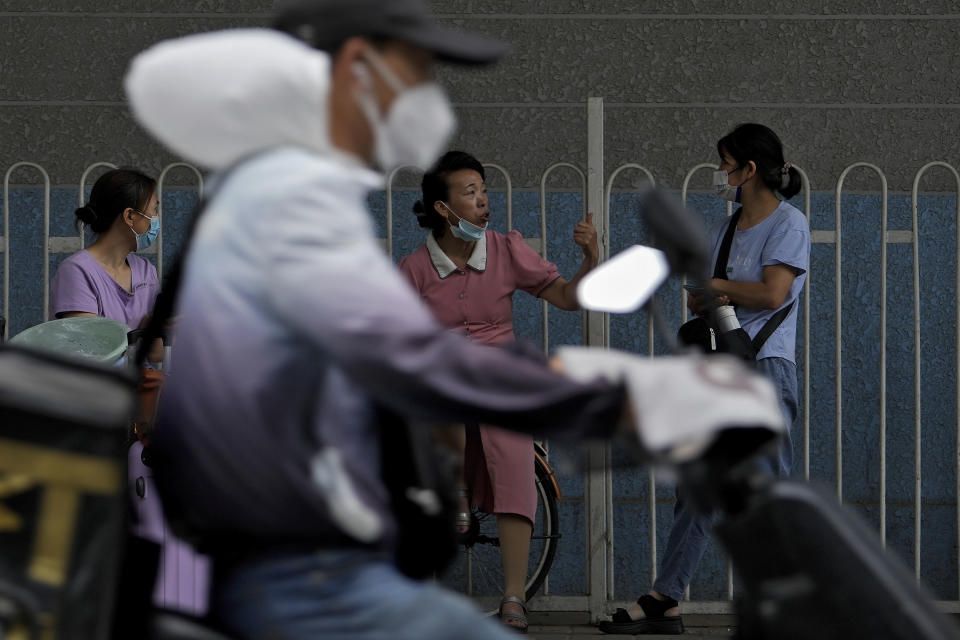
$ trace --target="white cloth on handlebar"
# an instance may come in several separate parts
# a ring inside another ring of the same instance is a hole
[[[575,347],[562,347],[557,352],[567,375],[578,381],[591,381],[599,377],[625,383],[633,407],[634,421],[641,446],[658,461],[676,464],[695,459],[707,449],[723,431],[739,428],[762,428],[776,435],[785,433],[786,426],[773,384],[760,374],[749,370],[735,358],[723,355],[690,355],[649,358],[623,352]]]

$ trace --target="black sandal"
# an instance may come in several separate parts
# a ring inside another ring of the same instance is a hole
[[[685,633],[681,616],[665,616],[664,612],[679,605],[678,601],[670,598],[661,601],[648,594],[639,597],[637,601],[644,613],[645,618],[633,620],[625,609],[618,608],[610,621],[601,621],[598,626],[599,631],[610,634],[636,635],[647,634],[676,635]]]

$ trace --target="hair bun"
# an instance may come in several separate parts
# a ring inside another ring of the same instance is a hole
[[[86,224],[92,224],[98,219],[95,210],[88,204],[78,208],[75,212],[75,216],[81,221]]]
[[[417,218],[418,226],[422,228],[433,228],[434,224],[433,217],[423,204],[422,200],[417,200],[413,205],[412,209]]]

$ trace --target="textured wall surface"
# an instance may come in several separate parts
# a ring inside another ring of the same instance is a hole
[[[960,9],[950,0],[831,3],[819,0],[772,4],[751,0],[717,6],[693,0],[644,1],[608,0],[496,1],[436,0],[431,3],[441,22],[509,41],[514,51],[502,64],[485,70],[440,69],[463,124],[456,145],[515,168],[518,186],[535,186],[544,167],[561,160],[585,164],[586,99],[599,95],[606,99],[606,161],[609,168],[631,160],[649,166],[668,186],[679,187],[684,168],[715,158],[714,141],[737,122],[755,120],[769,124],[784,137],[789,159],[808,168],[816,189],[830,189],[841,169],[855,161],[869,161],[886,168],[892,190],[907,190],[919,164],[929,159],[959,160],[952,133],[960,128],[960,97],[954,72],[960,62]],[[20,160],[34,160],[50,168],[55,184],[75,184],[78,168],[103,158],[156,171],[173,159],[132,123],[120,92],[122,74],[130,57],[153,42],[196,31],[267,24],[270,0],[128,0],[2,0],[0,10],[0,169]],[[928,187],[941,189],[947,184],[940,175]]]
[[[959,165],[960,96],[955,74],[960,65],[960,8],[952,0],[805,0],[775,4],[753,0],[719,5],[696,0],[631,1],[625,0],[433,0],[440,21],[510,41],[514,52],[502,65],[487,69],[440,69],[462,122],[455,145],[510,168],[514,189],[514,227],[538,237],[539,182],[544,168],[560,160],[586,165],[586,99],[594,95],[605,98],[605,173],[628,161],[650,167],[659,183],[677,191],[691,166],[715,160],[714,141],[738,122],[754,120],[770,124],[785,141],[788,159],[807,170],[812,188],[811,227],[825,232],[835,228],[833,189],[844,167],[863,161],[878,164],[888,180],[890,229],[910,228],[910,186],[919,167],[932,159]],[[154,174],[177,159],[156,145],[130,118],[119,87],[129,57],[155,41],[199,31],[267,24],[270,0],[0,0],[0,171],[26,159],[45,166],[52,180],[51,236],[70,236],[80,173],[95,160],[137,165]],[[811,282],[810,363],[800,357],[801,371],[810,371],[810,475],[835,484],[836,430],[841,429],[845,498],[875,526],[879,526],[879,323],[880,183],[875,174],[860,169],[849,176],[843,196],[843,417],[835,420],[834,244],[822,241],[813,247]],[[955,300],[957,214],[954,177],[939,169],[923,179],[921,200],[922,384],[922,575],[940,598],[957,600]],[[911,254],[909,244],[888,244],[887,407],[887,529],[890,546],[908,561],[913,558],[914,407]],[[10,179],[11,302],[11,334],[42,320],[42,200],[37,173],[21,168]],[[650,576],[646,472],[621,465],[614,472],[615,597],[628,598],[647,588]],[[582,594],[585,590],[583,481],[575,472],[562,476],[564,537],[551,582],[553,593]],[[564,170],[550,180],[548,237],[550,255],[567,275],[576,270],[577,254],[568,236],[583,207],[576,176]],[[171,188],[164,197],[164,251],[171,256],[178,250],[194,192]],[[629,193],[616,193],[611,209],[614,250],[643,238],[637,206]],[[423,240],[408,211],[416,194],[401,190],[394,194],[393,255],[405,255]],[[725,560],[713,549],[691,588],[694,600],[726,597]],[[645,316],[633,315],[612,320],[614,346],[647,353]],[[539,304],[521,295],[516,301],[517,333],[539,342]],[[550,344],[580,342],[579,314],[550,314]],[[705,172],[692,181],[690,203],[712,220],[722,215],[722,205],[704,194]],[[671,518],[672,488],[656,489],[659,548],[662,552]],[[670,324],[679,322],[679,286],[674,282],[662,293]],[[383,194],[370,199],[382,236],[386,231]],[[802,468],[802,417],[795,431],[796,468]],[[495,192],[492,207],[501,230],[506,201]],[[194,184],[189,172],[172,172],[171,184]],[[50,258],[51,273],[65,255]]]

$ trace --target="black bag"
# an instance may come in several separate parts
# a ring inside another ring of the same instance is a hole
[[[0,347],[0,589],[0,636],[5,630],[18,638],[27,628],[36,631],[34,637],[80,640],[108,640],[117,603],[118,583],[124,556],[124,516],[126,489],[126,458],[125,433],[135,407],[135,380],[120,369],[5,344]]]
[[[681,325],[678,331],[677,338],[680,343],[698,348],[706,353],[729,353],[748,361],[754,361],[762,346],[791,311],[794,302],[772,315],[752,340],[744,329],[740,328],[727,332],[720,332],[707,318],[697,317]],[[733,238],[742,208],[731,216],[721,244],[714,270],[713,278],[727,280],[726,269]]]
[[[456,555],[457,543],[454,515],[457,501],[456,488],[456,469],[459,463],[454,455],[443,450],[434,442],[429,429],[424,425],[412,425],[396,414],[381,408],[378,412],[380,435],[383,479],[390,493],[392,510],[398,526],[395,559],[398,569],[412,579],[424,579],[440,572],[447,567]]]

